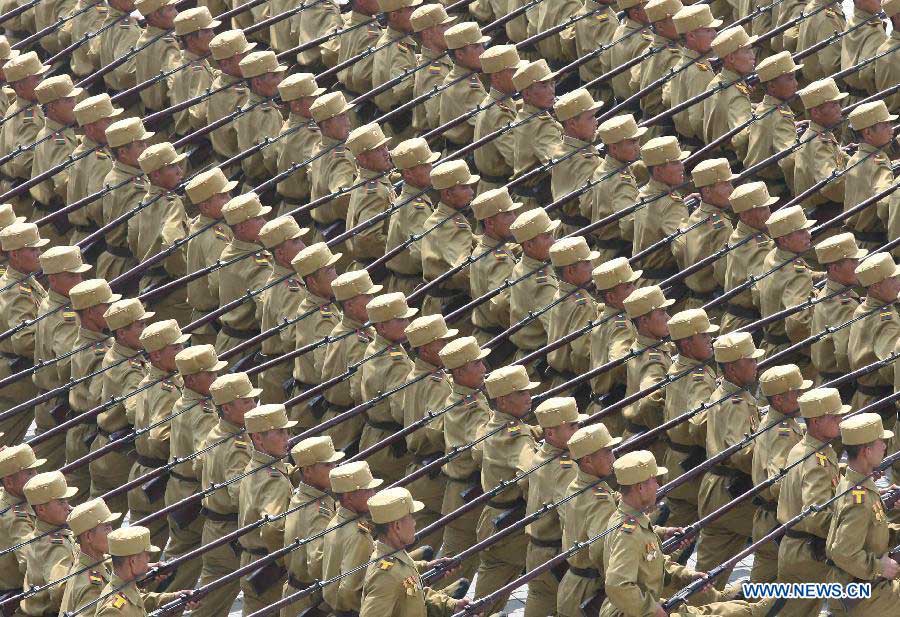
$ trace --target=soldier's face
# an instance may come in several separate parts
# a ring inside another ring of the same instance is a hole
[[[388,340],[397,343],[401,343],[406,341],[406,336],[405,329],[409,324],[409,319],[401,318],[387,320],[377,325],[377,329],[382,336]]]
[[[784,100],[791,98],[796,94],[798,87],[798,82],[794,71],[780,76],[770,81],[767,85],[767,89],[769,93],[779,99]]]
[[[28,481],[38,473],[36,469],[24,469],[3,478],[3,486],[5,490],[19,497],[23,497],[23,487]]]
[[[497,410],[517,418],[523,418],[531,412],[532,403],[530,391],[522,390],[500,397],[496,401]]]
[[[726,369],[729,373],[730,378],[732,382],[739,386],[745,386],[753,384],[757,381],[757,360],[752,358],[743,358],[727,364]]]
[[[504,240],[508,240],[512,239],[512,234],[510,227],[517,217],[518,210],[503,212],[494,215],[485,220],[485,228],[497,239]]]
[[[173,5],[166,5],[155,11],[155,12],[148,16],[148,22],[150,17],[153,17],[154,25],[162,29],[170,29],[174,28],[174,20],[178,13],[178,9]]]
[[[474,197],[474,189],[472,185],[468,184],[461,184],[442,190],[442,200],[448,205],[457,209],[462,208],[468,205]]]
[[[413,186],[420,189],[425,189],[431,186],[430,174],[433,166],[429,163],[418,165],[402,171],[404,181]]]
[[[881,0],[854,0],[854,5],[864,11],[870,13],[874,14],[881,10]]]
[[[317,463],[302,469],[302,474],[304,482],[321,490],[330,490],[330,471],[336,467],[338,463]]]
[[[568,133],[578,139],[585,141],[592,141],[597,129],[598,125],[595,111],[585,111],[569,121]]]
[[[620,309],[624,309],[624,300],[636,289],[634,283],[627,282],[618,284],[611,289],[605,292],[605,302],[616,308]]]
[[[257,437],[257,444],[261,450],[275,457],[285,456],[288,451],[288,446],[289,434],[287,429],[275,429],[255,434]]]
[[[485,51],[483,44],[470,44],[457,49],[455,56],[457,62],[466,68],[476,71],[481,71],[481,62],[480,57]]]
[[[839,260],[829,264],[826,267],[829,277],[841,284],[849,286],[854,286],[858,285],[858,279],[855,270],[859,263],[859,259],[848,259]]]
[[[390,12],[388,18],[390,26],[399,31],[409,33],[413,31],[410,19],[415,7],[405,7],[399,10]]]
[[[706,361],[713,357],[713,352],[712,339],[710,335],[706,333],[700,333],[684,339],[681,343],[681,347],[689,357],[699,361]]]
[[[26,273],[36,272],[40,267],[39,257],[41,252],[39,248],[31,247],[27,247],[13,251],[10,251],[9,256],[11,264],[15,268],[21,272]]]
[[[710,186],[701,188],[701,193],[705,202],[721,208],[727,208],[729,205],[729,198],[734,189],[733,185],[730,180],[725,182],[718,182]]]
[[[877,123],[871,127],[863,130],[862,135],[865,141],[871,145],[880,148],[887,146],[891,141],[893,137],[893,128],[889,122],[886,121]]]
[[[608,146],[608,153],[614,158],[625,163],[630,163],[635,161],[639,158],[640,152],[640,146],[639,139],[635,138],[631,139],[626,139]]]
[[[64,124],[71,124],[75,123],[74,108],[77,100],[73,97],[64,97],[53,102],[48,105],[48,114],[52,116],[57,121]]]
[[[811,235],[809,229],[802,229],[790,233],[778,239],[780,245],[788,250],[797,254],[801,254],[807,252],[811,247]]]
[[[591,277],[592,265],[590,261],[585,260],[565,267],[565,280],[571,284],[578,286],[586,286],[592,281]]]
[[[714,28],[706,27],[687,32],[685,36],[686,46],[691,49],[702,54],[710,52],[712,42],[718,32]]]
[[[814,116],[813,120],[825,127],[830,127],[839,123],[842,118],[842,109],[839,101],[829,101],[818,106],[810,110],[812,115]]]
[[[210,28],[205,28],[196,32],[194,36],[195,44],[195,49],[203,54],[208,53],[209,51],[209,46],[210,42],[215,35],[215,31]]]
[[[649,335],[659,338],[663,338],[669,335],[668,323],[669,317],[668,313],[662,309],[655,309],[643,317],[645,327]]]
[[[163,165],[165,166],[151,173],[151,180],[153,184],[168,190],[172,190],[180,184],[183,178],[183,170],[181,165],[177,163]]]
[[[732,53],[727,56],[734,71],[742,75],[748,74],[754,70],[756,63],[756,57],[755,50],[749,46],[745,46]]]
[[[389,151],[386,144],[372,150],[362,153],[358,157],[362,166],[375,171],[387,171],[392,168],[392,164]]]
[[[71,511],[71,507],[66,499],[54,499],[36,508],[36,512],[42,520],[53,525],[60,526],[66,524],[66,519]]]
[[[416,525],[415,520],[412,514],[407,514],[402,518],[392,523],[393,528],[399,542],[401,542],[405,545],[411,545],[415,540]]]
[[[528,87],[523,93],[523,99],[528,102],[541,109],[547,110],[553,107],[555,100],[555,80],[549,78],[548,80],[536,83]]]
[[[682,161],[672,161],[661,165],[655,166],[652,170],[654,179],[669,186],[676,186],[682,184],[685,180],[684,167]]]
[[[102,523],[93,529],[85,533],[82,542],[83,544],[86,540],[95,551],[103,554],[108,553],[108,535],[112,530],[112,525],[108,523]]]

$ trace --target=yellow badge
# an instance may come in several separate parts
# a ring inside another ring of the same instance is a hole
[[[117,594],[114,598],[112,603],[113,607],[117,609],[121,609],[127,602],[126,598],[122,594]]]
[[[827,462],[827,456],[821,452],[817,452],[815,456],[818,462],[819,466],[826,466]]]
[[[393,562],[386,559],[382,559],[379,564],[379,569],[385,571],[390,569],[394,564]]]
[[[852,489],[851,492],[851,497],[856,504],[862,504],[865,500],[866,490],[862,489]]]

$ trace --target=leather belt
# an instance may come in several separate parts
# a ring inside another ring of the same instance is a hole
[[[479,169],[479,175],[481,179],[486,182],[494,184],[505,185],[509,180],[508,176],[500,176],[490,175],[483,173]]]
[[[774,513],[777,512],[777,503],[770,501],[758,496],[754,496],[752,500],[753,504],[765,511]]]
[[[529,538],[530,543],[538,547],[545,548],[550,548],[559,549],[562,547],[562,543],[561,539],[553,540],[542,540],[532,537]]]
[[[525,506],[525,501],[521,497],[511,501],[504,502],[500,502],[495,500],[488,500],[487,505],[495,509],[502,510],[510,510],[519,507]]]
[[[460,290],[444,289],[439,286],[435,286],[430,288],[426,291],[426,295],[437,298],[448,298],[453,297],[464,293]]]
[[[128,247],[111,245],[107,244],[104,250],[108,253],[117,257],[124,258],[132,258],[133,256],[131,251]]]
[[[668,268],[643,268],[643,279],[664,280],[673,276],[678,272],[674,269]]]
[[[824,538],[805,532],[797,530],[792,529],[788,529],[785,533],[786,536],[793,539],[806,541],[810,540],[815,541],[824,541]]]
[[[857,389],[860,393],[868,396],[883,397],[893,393],[893,387],[888,385],[880,386],[869,386],[861,384],[857,384]]]
[[[307,582],[301,581],[294,576],[293,574],[289,574],[287,581],[293,588],[298,590],[307,588],[313,583]]]
[[[725,312],[734,316],[754,320],[761,318],[759,311],[754,308],[745,307],[732,303],[726,303]]]
[[[245,340],[252,338],[260,333],[260,329],[238,329],[222,324],[221,327],[221,331],[230,337]]]
[[[158,468],[163,467],[168,463],[165,460],[142,455],[138,454],[136,458],[137,463],[143,466],[153,468]]]
[[[631,244],[619,238],[603,239],[596,238],[590,241],[595,247],[607,250],[614,250],[618,251],[625,250],[631,251]]]
[[[692,446],[681,444],[671,441],[670,440],[669,447],[675,451],[684,454],[692,454],[698,446]]]
[[[255,556],[262,557],[266,556],[270,553],[266,549],[262,548],[247,548],[242,545],[242,550],[250,554]]]
[[[422,280],[422,272],[412,274],[404,273],[399,272],[389,267],[387,269],[394,277],[402,279],[414,280],[418,281]]]
[[[395,422],[387,422],[375,421],[371,419],[366,414],[364,420],[366,424],[380,430],[392,433],[402,430],[403,426]]]
[[[562,223],[572,227],[581,228],[586,226],[591,223],[590,219],[583,216],[560,215],[559,217]]]
[[[854,231],[853,233],[856,238],[860,241],[882,244],[886,243],[887,239],[887,235],[885,232],[875,231]]]
[[[600,574],[598,569],[592,568],[578,568],[569,564],[569,571],[581,577],[590,579],[594,579],[599,578]]]
[[[714,291],[707,292],[703,292],[694,290],[689,287],[689,293],[691,297],[700,300],[707,302],[714,300],[717,296]]]
[[[224,514],[216,512],[204,506],[205,507],[201,507],[201,514],[209,520],[216,522],[229,522],[238,523],[238,514],[234,513]]]
[[[779,334],[775,334],[770,332],[766,332],[764,336],[765,340],[771,344],[776,346],[783,345],[790,345],[791,341],[787,335]]]
[[[442,473],[448,480],[459,483],[466,484],[470,484],[477,481],[480,482],[480,470],[479,470],[472,473],[469,477],[465,478],[456,478],[449,475],[443,472]]]
[[[713,465],[708,471],[713,474],[718,476],[731,478],[745,476],[749,477],[749,475],[741,471],[720,465]]]

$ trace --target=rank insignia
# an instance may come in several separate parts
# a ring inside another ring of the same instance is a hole
[[[372,529],[370,524],[367,521],[361,520],[357,522],[358,532],[363,533],[370,534]]]
[[[127,602],[126,598],[120,594],[116,594],[112,602],[112,606],[117,609],[121,609]]]
[[[319,307],[319,311],[322,316],[328,318],[333,317],[334,315],[329,304],[326,304]]]
[[[892,320],[892,311],[888,308],[889,309],[882,310],[880,313],[880,320],[883,321],[887,321]]]
[[[456,227],[460,229],[469,229],[469,225],[463,217],[453,217],[453,221]]]
[[[382,559],[379,563],[379,569],[384,571],[388,570],[393,567],[394,563],[394,562],[387,559]]]
[[[609,495],[608,491],[602,488],[598,487],[593,489],[593,494],[596,498],[607,499]]]
[[[217,239],[227,242],[229,238],[225,230],[221,226],[217,225],[213,227],[214,234]]]
[[[703,71],[707,72],[711,70],[711,66],[709,64],[701,62],[697,62],[699,63],[696,63],[697,68]]]
[[[609,18],[607,13],[599,13],[601,14],[596,14],[594,17],[595,20],[600,21],[605,21]]]
[[[427,206],[427,202],[426,202],[422,199],[416,199],[413,200],[412,204],[414,208],[414,209],[421,210],[425,210]]]
[[[826,466],[827,462],[827,457],[824,453],[818,452],[815,455],[819,466]]]
[[[269,264],[269,260],[267,255],[263,253],[259,253],[254,256],[254,260],[257,265],[265,266]]]
[[[428,68],[428,72],[433,75],[438,75],[442,73],[442,69],[440,63],[435,62],[430,64]]]
[[[632,534],[636,528],[636,524],[632,520],[628,520],[621,525],[621,531],[628,534]]]
[[[248,445],[246,441],[235,439],[233,443],[235,447],[239,448],[240,449],[247,449]]]
[[[850,491],[850,497],[853,501],[853,503],[857,504],[861,504],[865,502],[866,490],[862,489],[854,489]]]
[[[366,343],[371,342],[372,338],[365,331],[360,329],[356,331],[357,336],[359,341],[364,342]]]
[[[170,391],[174,391],[175,387],[174,383],[169,380],[163,380],[160,385],[163,390]]]
[[[391,358],[395,361],[401,361],[407,358],[407,356],[403,350],[399,345],[395,345],[390,347],[388,353]]]
[[[377,181],[374,180],[366,182],[365,186],[365,190],[367,194],[369,194],[377,192],[378,185]]]
[[[95,571],[90,571],[88,576],[90,584],[95,585],[100,585],[104,583],[103,578]]]
[[[286,285],[291,292],[298,292],[301,288],[301,284],[299,280],[294,278],[290,278],[285,281]]]
[[[507,426],[507,430],[509,434],[514,435],[521,433],[521,428],[520,424],[515,421],[510,421]]]
[[[573,462],[568,454],[562,454],[559,460],[559,464],[561,468],[568,469],[573,466]]]

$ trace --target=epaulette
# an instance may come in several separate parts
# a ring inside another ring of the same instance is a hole
[[[651,41],[653,40],[653,38],[651,34],[645,32],[641,32],[641,36],[644,40]]]
[[[608,19],[609,15],[608,13],[599,13],[594,16],[595,21],[605,21]]]
[[[482,85],[477,75],[473,75],[469,78],[469,82],[468,82],[470,89],[481,89]]]
[[[571,295],[569,300],[577,305],[583,305],[587,304],[588,300],[586,296],[580,290]]]
[[[372,341],[372,339],[366,331],[362,329],[356,330],[357,336],[359,341],[363,342],[368,343]]]
[[[442,68],[441,64],[437,62],[434,62],[428,66],[428,72],[434,75],[438,75],[442,73]]]
[[[546,268],[542,268],[536,272],[536,282],[542,284],[548,282],[548,274]]]
[[[614,327],[618,329],[627,327],[627,324],[625,319],[621,317],[619,317],[614,320]]]
[[[226,241],[230,240],[224,228],[219,225],[213,226],[213,231],[216,238],[220,240]]]
[[[648,353],[648,360],[653,361],[659,361],[663,358],[662,357],[661,353],[656,351],[652,351]]]
[[[443,371],[442,370],[439,370],[432,372],[429,377],[432,381],[440,382],[444,381]]]
[[[333,157],[337,157],[343,155],[346,149],[344,145],[340,143],[340,145],[335,146],[333,150],[332,151],[332,155]]]
[[[731,403],[734,404],[740,404],[743,400],[741,396],[739,395],[735,395],[731,397]]]
[[[238,448],[241,449],[247,449],[248,445],[247,441],[241,440],[240,440],[236,438],[233,441],[233,445]]]
[[[428,205],[426,201],[420,198],[415,198],[412,203],[414,209],[421,210],[425,210]]]
[[[692,372],[692,379],[696,382],[703,381],[705,377],[705,370],[702,366],[695,368]]]
[[[137,368],[142,369],[144,368],[144,364],[141,360],[137,359],[133,359],[129,360],[129,365],[133,368]]]
[[[504,249],[495,249],[493,252],[495,259],[499,261],[505,261],[509,257],[509,253]]]
[[[512,420],[507,423],[507,430],[508,434],[515,435],[521,433],[521,426],[519,422],[515,420]]]
[[[24,504],[17,504],[13,506],[13,512],[15,517],[18,518],[30,519],[30,516]]]
[[[101,341],[94,344],[93,346],[94,356],[102,356],[106,354],[107,348],[105,342]]]
[[[380,36],[382,31],[380,27],[376,24],[369,24],[367,27],[367,32],[370,37],[375,36]]]
[[[131,181],[135,186],[140,188],[144,188],[145,186],[144,180],[142,176],[133,176]]]
[[[635,519],[631,518],[627,518],[622,524],[620,529],[624,533],[628,534],[632,534],[637,527]]]
[[[376,180],[366,181],[365,188],[365,193],[369,194],[377,192],[378,187],[378,183]]]
[[[97,571],[92,570],[88,572],[88,577],[90,584],[95,585],[100,585],[104,584],[104,580]]]
[[[892,312],[890,308],[886,308],[881,311],[879,316],[881,321],[887,321],[892,320]]]
[[[778,427],[778,436],[783,437],[787,437],[791,435],[793,431],[787,421],[782,421]]]
[[[65,138],[61,132],[57,132],[55,133],[54,134],[54,142],[58,145],[63,145],[67,142]]]
[[[573,466],[573,462],[569,454],[565,453],[560,456],[559,465],[561,468],[568,469]]]
[[[19,292],[25,295],[31,296],[33,292],[30,286],[23,284],[19,283],[18,288]]]
[[[711,70],[711,66],[707,63],[701,62],[697,62],[696,64],[697,68],[703,71],[707,72]]]
[[[23,119],[29,121],[29,122],[33,120],[34,116],[34,111],[32,107],[28,107],[24,109],[23,114]]]
[[[607,499],[609,497],[609,493],[606,489],[599,487],[595,487],[593,490],[593,496],[597,498],[603,499]]]
[[[160,385],[162,389],[167,391],[171,391],[175,390],[175,385],[172,381],[168,379],[164,379],[160,384]]]
[[[120,609],[127,604],[126,598],[121,594],[116,594],[112,601],[112,606],[117,609]]]
[[[364,520],[359,520],[357,523],[358,532],[366,534],[371,534],[372,528],[371,524]]]
[[[62,534],[58,532],[54,532],[49,535],[49,540],[51,544],[59,545],[63,544],[65,540]]]
[[[820,452],[816,452],[815,455],[818,465],[824,467],[827,465],[828,459],[826,455],[824,453]]]
[[[838,12],[833,9],[829,8],[824,11],[826,16],[829,17],[838,17]]]
[[[388,355],[395,361],[402,361],[408,358],[408,357],[400,345],[393,345],[389,347]]]
[[[743,94],[749,97],[751,93],[751,88],[742,82],[737,82],[735,85],[736,89]]]
[[[162,39],[164,42],[174,44],[176,43],[175,37],[173,36],[164,36]]]
[[[208,413],[214,411],[214,407],[210,400],[203,400],[201,403],[201,410]]]
[[[276,478],[282,475],[282,473],[277,469],[273,467],[268,467],[269,477],[272,477]]]
[[[410,51],[410,47],[408,43],[404,42],[397,42],[397,47],[401,52],[406,53]]]
[[[453,221],[457,228],[469,230],[469,226],[467,222],[464,217],[460,216],[454,216]]]
[[[804,273],[807,269],[805,265],[798,263],[794,263],[794,268],[795,272],[800,273]]]
[[[383,571],[389,570],[394,564],[393,558],[387,557],[380,560],[378,568]]]
[[[851,490],[848,496],[854,504],[861,504],[865,502],[865,496],[867,491],[864,489],[857,488]]]
[[[101,149],[94,150],[94,154],[97,159],[105,160],[109,158],[109,156],[105,151]]]
[[[479,404],[477,399],[472,396],[467,396],[463,399],[465,403],[467,409],[474,409],[478,408]]]
[[[334,313],[331,308],[330,304],[324,304],[319,307],[319,311],[322,316],[328,318],[333,317]]]
[[[793,118],[795,114],[793,112],[789,106],[785,105],[779,105],[777,108],[782,115]]]
[[[265,253],[261,252],[254,255],[254,262],[258,265],[269,265],[269,256]]]
[[[302,286],[300,281],[294,278],[290,278],[285,281],[286,285],[291,292],[296,292],[300,290]]]
[[[333,515],[332,509],[328,507],[328,506],[323,500],[319,500],[318,510],[320,514],[327,515]]]

